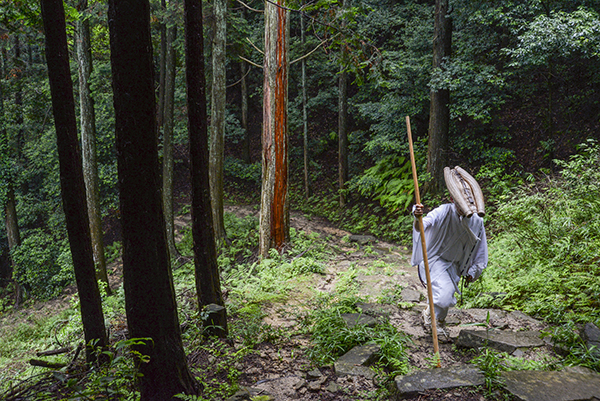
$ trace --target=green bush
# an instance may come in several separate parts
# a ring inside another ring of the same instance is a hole
[[[595,141],[589,141],[580,147],[580,153],[563,162],[557,162],[563,169],[557,176],[544,178],[533,185],[522,186],[505,202],[499,205],[494,216],[499,232],[490,242],[490,263],[481,284],[473,286],[467,291],[472,305],[485,306],[492,299],[480,297],[478,292],[507,292],[506,296],[502,302],[504,307],[518,309],[556,323],[574,320],[579,322],[590,321],[600,318],[600,264],[597,257],[600,252],[600,203],[599,190],[600,174],[597,167],[600,160],[600,148]]]
[[[321,302],[303,323],[305,330],[309,332],[311,336],[312,347],[307,350],[307,355],[319,365],[331,364],[340,356],[347,352],[355,346],[365,344],[370,342],[378,344],[381,348],[378,355],[379,359],[379,364],[395,375],[400,374],[406,374],[409,370],[408,355],[406,351],[410,338],[405,334],[399,331],[387,321],[381,321],[373,326],[359,325],[349,327],[342,317],[342,313],[354,313],[358,311],[354,305],[362,299],[354,297],[345,297],[340,299],[333,297],[322,298]]]
[[[32,231],[22,241],[21,245],[14,250],[11,255],[15,264],[14,278],[28,290],[32,296],[47,299],[58,295],[66,285],[73,282],[74,274],[69,245],[67,239],[59,239],[38,229]]]
[[[390,156],[381,160],[374,166],[366,170],[363,175],[353,178],[347,185],[349,191],[356,191],[367,198],[371,198],[380,202],[381,206],[391,211],[407,209],[413,198],[414,187],[410,162],[403,157]]]

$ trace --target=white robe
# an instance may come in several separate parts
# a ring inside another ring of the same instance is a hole
[[[454,204],[444,204],[428,213],[423,219],[434,306],[437,319],[444,320],[450,307],[456,304],[455,292],[459,293],[458,284],[461,276],[469,275],[477,280],[488,263],[488,254],[485,230],[482,218],[475,214],[470,218],[466,218],[459,215]],[[425,273],[421,243],[420,232],[413,228],[413,250],[411,264],[419,267],[420,280],[425,281]]]

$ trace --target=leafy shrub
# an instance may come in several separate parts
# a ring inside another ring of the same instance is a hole
[[[72,282],[74,278],[74,274],[70,251],[67,239],[59,240],[39,229],[32,231],[12,253],[12,257],[15,264],[14,278],[36,297],[47,299],[59,294],[65,286]]]
[[[261,163],[258,162],[250,164],[246,164],[241,160],[230,157],[226,157],[224,161],[224,173],[228,176],[236,178],[247,181],[253,183],[260,184],[261,180],[262,168]]]
[[[535,185],[522,186],[507,202],[499,205],[495,215],[496,223],[501,231],[490,241],[490,265],[485,273],[481,286],[474,286],[468,290],[474,304],[483,301],[477,295],[477,291],[499,291],[508,293],[503,302],[505,307],[518,309],[556,323],[572,320],[580,322],[591,321],[600,317],[600,264],[597,256],[600,252],[600,199],[598,193],[600,150],[595,141],[589,141],[581,147],[581,152],[564,162],[556,162],[564,169],[555,177],[547,178]]]
[[[331,364],[338,357],[347,352],[355,346],[373,342],[381,347],[379,354],[379,363],[395,374],[406,374],[409,369],[408,356],[406,352],[406,348],[410,340],[407,335],[399,331],[387,321],[379,322],[371,327],[360,325],[349,327],[340,314],[345,313],[353,313],[357,312],[355,305],[361,299],[353,297],[347,297],[339,299],[332,297],[321,298],[321,302],[303,323],[305,330],[311,334],[312,347],[308,349],[307,355],[317,363],[321,365]]]
[[[390,156],[381,160],[374,166],[366,170],[362,176],[355,177],[348,184],[348,191],[356,191],[365,196],[379,201],[382,206],[390,210],[405,210],[411,202],[413,197],[414,187],[410,162],[403,157]]]

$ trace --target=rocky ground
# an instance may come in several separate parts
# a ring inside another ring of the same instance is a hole
[[[410,264],[410,250],[402,246],[359,236],[337,229],[323,220],[292,213],[291,224],[296,229],[322,234],[339,250],[337,257],[328,264],[326,272],[311,284],[315,290],[322,292],[333,291],[343,275],[351,266],[360,272],[355,276],[356,294],[370,300],[361,306],[364,318],[388,318],[395,327],[411,336],[412,342],[408,351],[411,365],[416,370],[432,368],[433,342],[430,328],[423,325],[421,312],[426,306],[426,290],[420,282],[415,269]],[[307,346],[307,338],[292,337],[288,344],[261,344],[257,353],[243,361],[241,383],[245,387],[230,400],[243,400],[262,395],[264,400],[351,400],[372,399],[382,385],[380,377],[371,373],[346,375],[340,374],[338,365],[315,367],[303,356],[302,350]],[[552,344],[539,338],[539,334],[546,324],[517,311],[509,313],[500,310],[462,309],[453,308],[439,337],[439,349],[442,368],[473,367],[468,361],[475,355],[467,350],[478,346],[477,340],[460,334],[464,330],[489,332],[507,333],[511,339],[498,338],[500,349],[520,358],[532,360],[542,360],[554,355]],[[423,388],[419,391],[405,394],[402,398],[416,400],[480,400],[491,399],[483,386],[468,386],[449,389]],[[278,305],[272,308],[272,312],[264,321],[275,327],[293,328],[296,323],[286,309],[302,307],[296,301],[291,305]],[[401,301],[397,304],[381,304],[382,297],[401,290]],[[229,212],[241,214],[253,213],[251,209],[233,208]],[[501,396],[508,400],[519,398],[507,392]],[[502,341],[514,341],[517,345],[508,347]],[[532,344],[527,335],[532,333],[537,338]],[[401,384],[387,383],[395,390]],[[519,339],[515,339],[516,333],[522,333]],[[474,340],[474,345],[467,341]]]
[[[297,334],[299,310],[310,306],[306,294],[330,293],[337,290],[348,277],[348,270],[353,269],[352,282],[355,294],[368,300],[360,306],[361,314],[347,317],[348,324],[354,324],[357,319],[368,324],[368,320],[387,319],[399,330],[409,335],[411,339],[408,351],[414,375],[431,372],[450,372],[475,366],[469,362],[476,353],[472,349],[495,343],[495,347],[516,357],[534,361],[554,357],[553,346],[547,341],[540,340],[539,334],[546,324],[517,311],[509,313],[499,310],[467,309],[453,308],[438,338],[441,369],[433,369],[433,341],[430,328],[423,325],[421,312],[426,306],[426,290],[421,284],[415,269],[410,264],[410,249],[399,245],[361,236],[338,229],[323,219],[292,213],[291,226],[298,230],[318,233],[329,242],[336,255],[328,264],[324,273],[305,283],[306,289],[298,289],[304,296],[291,298],[287,304],[267,306],[265,323],[293,334],[283,342],[259,344],[255,351],[236,362],[236,367],[241,373],[239,380],[241,390],[228,400],[280,401],[295,400],[355,400],[400,399],[399,392],[417,383],[421,387],[403,394],[402,399],[417,400],[477,401],[493,399],[482,384],[484,377],[478,376],[478,386],[465,382],[462,387],[442,388],[452,380],[445,376],[431,381],[431,377],[406,376],[384,383],[384,377],[376,374],[366,366],[366,360],[353,360],[344,366],[341,359],[332,366],[314,366],[305,354],[311,342],[306,336]],[[600,400],[600,376],[586,371],[570,372],[575,376],[533,380],[538,381],[555,380],[565,393],[576,393],[563,384],[572,380],[576,386],[588,388]],[[205,350],[200,349],[189,355],[190,366],[210,366],[219,363]],[[503,400],[555,400],[552,388],[543,391],[533,390],[548,398],[529,398],[505,391],[501,395]],[[37,309],[41,312],[58,311],[66,307],[68,296],[45,304]],[[254,207],[227,207],[227,211],[241,217],[259,214]],[[119,265],[112,267],[112,288],[120,283]],[[180,216],[175,225],[181,230],[189,224],[189,216]],[[393,390],[381,398],[376,398],[384,386]],[[241,345],[229,342],[225,345],[235,350]],[[563,400],[592,398],[574,398],[568,394]],[[10,323],[4,317],[2,324]],[[389,303],[391,296],[397,301]],[[216,372],[213,379],[220,380]],[[28,313],[21,312],[25,319]]]

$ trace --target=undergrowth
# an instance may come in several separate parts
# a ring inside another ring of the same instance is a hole
[[[325,295],[317,299],[313,311],[306,316],[302,323],[302,329],[311,336],[311,346],[307,351],[307,356],[320,366],[331,364],[339,357],[358,345],[374,343],[380,346],[378,354],[378,365],[386,370],[391,376],[399,374],[406,374],[409,370],[407,347],[411,340],[409,336],[399,331],[386,320],[380,320],[374,325],[357,324],[353,326],[347,324],[342,315],[346,313],[357,313],[356,304],[365,300],[357,297],[338,297],[334,295]]]
[[[580,151],[568,160],[556,162],[562,170],[555,176],[545,176],[535,181],[524,184],[503,202],[498,204],[493,216],[496,223],[496,229],[489,244],[489,265],[480,280],[465,290],[466,307],[499,307],[510,310],[520,310],[561,328],[553,336],[555,340],[566,340],[565,330],[573,333],[566,345],[573,351],[568,355],[577,359],[578,363],[599,370],[600,364],[582,344],[575,340],[580,326],[588,321],[600,325],[600,218],[600,171],[597,167],[600,163],[600,146],[596,141],[590,140],[580,146]]]

